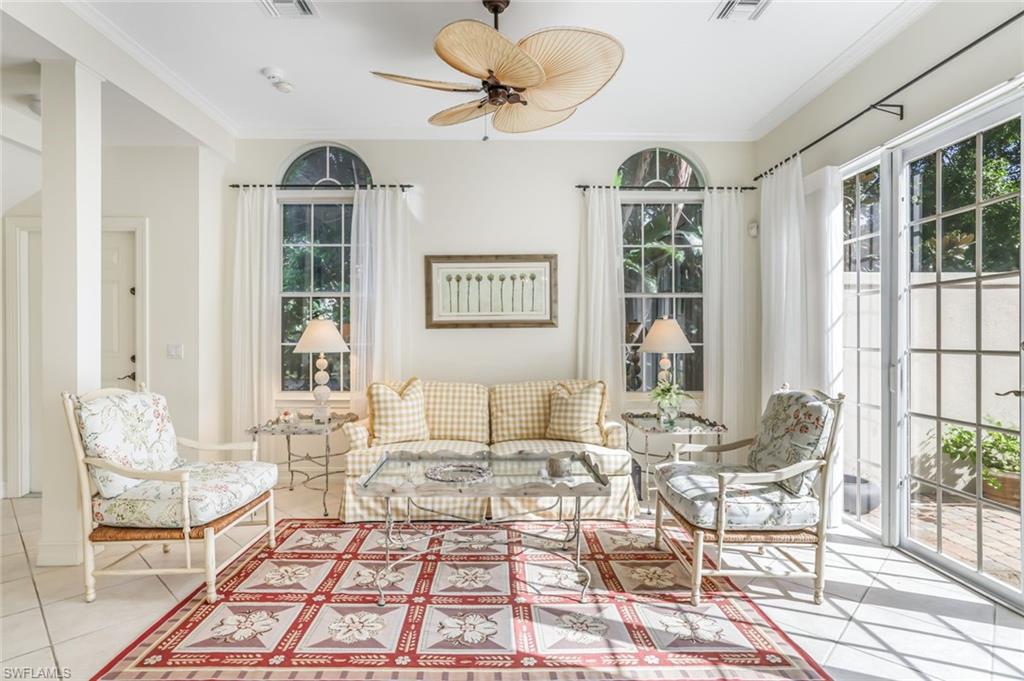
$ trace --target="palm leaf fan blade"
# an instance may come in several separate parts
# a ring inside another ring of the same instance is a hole
[[[434,125],[443,126],[458,124],[480,117],[495,111],[497,107],[489,104],[484,100],[475,100],[442,110],[429,118],[428,122]]]
[[[530,88],[527,98],[530,104],[549,111],[559,111],[575,108],[592,97],[606,85],[615,74],[623,61],[624,53],[622,45],[613,37],[600,32],[581,28],[557,28],[538,31],[521,39],[517,45],[539,62],[546,74],[546,79],[541,85]]]
[[[505,104],[498,109],[492,119],[492,124],[495,129],[503,132],[514,133],[528,132],[550,127],[564,121],[574,113],[575,109],[554,112],[541,109],[532,105],[532,103],[527,105]],[[525,93],[529,102],[529,92]]]
[[[435,37],[434,50],[440,58],[455,69],[484,81],[492,74],[504,85],[517,88],[527,88],[541,84],[545,78],[544,70],[536,60],[502,34],[486,24],[473,20],[460,20],[447,25]]]
[[[480,85],[431,80],[388,73],[372,71],[371,73],[380,78],[400,83],[437,90],[453,92],[477,92],[482,89]]]

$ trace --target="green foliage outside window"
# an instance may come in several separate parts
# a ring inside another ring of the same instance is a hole
[[[1017,436],[1000,432],[989,432],[981,439],[982,453],[982,476],[985,482],[996,489],[1000,488],[1000,483],[996,476],[996,472],[1021,473],[1021,458],[1020,441]],[[976,465],[977,454],[975,430],[960,426],[948,426],[943,433],[942,452],[952,460]],[[993,425],[1002,426],[1000,422]]]

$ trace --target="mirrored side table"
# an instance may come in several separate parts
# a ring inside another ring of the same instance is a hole
[[[723,433],[727,432],[727,426],[698,415],[683,412],[670,423],[664,423],[656,412],[625,412],[620,416],[625,425],[627,449],[632,456],[632,476],[638,498],[642,501],[648,501],[652,492],[656,493],[656,487],[651,484],[653,465],[665,461],[671,457],[671,453],[659,454],[650,452],[650,441],[653,436],[664,436],[670,441],[685,441],[692,444],[695,437],[707,437],[716,439],[714,444],[721,444]],[[631,438],[634,432],[642,433],[643,441],[643,449],[635,449]],[[652,512],[650,507],[647,512]]]
[[[329,487],[329,463],[332,458],[344,455],[347,451],[331,452],[329,438],[331,434],[341,429],[345,423],[357,421],[359,417],[353,413],[332,413],[327,422],[318,422],[310,418],[298,418],[289,422],[284,422],[279,419],[269,420],[263,424],[249,428],[247,432],[256,440],[261,435],[284,436],[286,442],[287,458],[286,463],[289,476],[288,490],[294,490],[294,479],[296,473],[305,477],[300,484],[310,489],[322,491],[323,515],[328,516],[326,498]],[[292,436],[323,436],[324,454],[316,455],[308,453],[298,454],[294,452],[292,445]],[[322,466],[322,472],[314,473],[308,470],[294,468],[293,463],[308,462]],[[323,478],[323,487],[311,487],[309,483]]]

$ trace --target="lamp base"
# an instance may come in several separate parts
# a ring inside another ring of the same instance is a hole
[[[314,375],[314,381],[316,385],[312,391],[316,404],[313,411],[313,418],[316,423],[325,423],[329,420],[330,414],[330,409],[328,404],[330,397],[332,391],[328,385],[330,379],[330,375],[327,371],[328,363],[323,352],[316,361],[316,366],[318,370]]]

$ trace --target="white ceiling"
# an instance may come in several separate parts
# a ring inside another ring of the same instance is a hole
[[[30,110],[31,100],[40,94],[40,68],[38,60],[67,58],[64,53],[42,38],[5,14],[0,14],[0,103],[5,110],[21,116],[26,120],[39,121],[39,116]],[[102,84],[102,144],[113,146],[155,145],[160,146],[195,146],[199,141],[108,81]]]
[[[318,18],[270,18],[256,0],[116,2],[98,0],[76,6],[82,15],[241,137],[438,138],[474,139],[482,133],[481,121],[439,130],[425,123],[433,112],[468,99],[465,95],[435,92],[379,80],[369,75],[371,69],[453,81],[460,76],[436,57],[431,49],[434,34],[448,22],[463,18],[488,19],[479,2],[314,2]],[[758,21],[709,22],[718,0],[678,2],[537,2],[514,0],[501,19],[501,31],[514,39],[545,26],[584,26],[608,32],[624,43],[626,55],[622,68],[609,85],[566,123],[525,137],[573,139],[639,139],[756,140],[802,106],[931,6],[931,0],[774,0]],[[287,95],[274,91],[258,72],[267,65],[282,68],[296,90]]]

